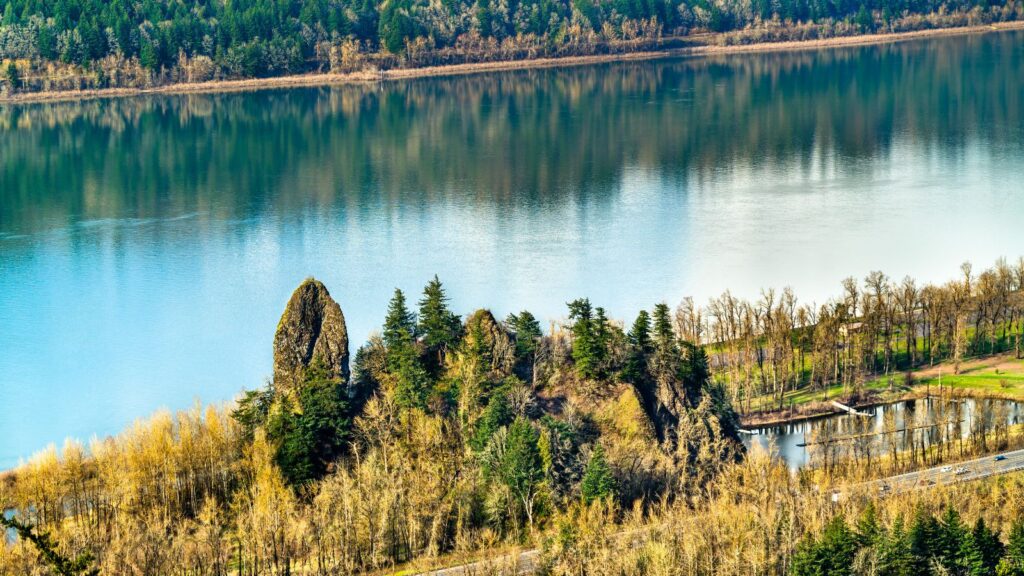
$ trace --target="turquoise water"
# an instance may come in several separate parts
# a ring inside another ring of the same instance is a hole
[[[323,280],[343,307],[354,343],[378,327],[394,286],[416,294],[434,273],[441,275],[459,312],[488,305],[500,316],[526,307],[546,321],[562,318],[567,300],[586,295],[624,321],[658,301],[703,300],[724,290],[755,298],[761,288],[791,285],[804,300],[821,302],[837,292],[841,278],[880,269],[897,278],[944,281],[968,258],[980,266],[1024,253],[1024,33],[1004,33],[846,49],[618,64],[357,86],[0,107],[0,468],[64,438],[111,434],[155,409],[229,400],[242,389],[259,386],[271,373],[271,343],[277,319],[292,289],[310,274]]]

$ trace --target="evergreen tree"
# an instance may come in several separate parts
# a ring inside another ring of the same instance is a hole
[[[858,544],[863,547],[869,547],[873,546],[877,543],[882,535],[882,530],[878,522],[876,509],[873,502],[869,502],[868,506],[865,508],[857,522],[857,536]]]
[[[515,372],[525,381],[530,382],[533,378],[533,371],[536,360],[536,352],[542,335],[541,326],[535,317],[528,311],[523,310],[518,314],[509,314],[505,323],[507,328],[515,334],[516,355]]]
[[[151,40],[144,40],[140,51],[139,58],[141,65],[148,70],[155,71],[159,69],[160,65],[160,55],[158,47]]]
[[[1024,518],[1018,518],[1013,521],[1008,537],[1008,541],[1005,552],[1006,558],[1024,572]]]
[[[909,533],[910,545],[914,574],[929,574],[931,570],[931,561],[937,554],[939,537],[941,529],[936,519],[919,508],[916,512]]]
[[[464,356],[470,361],[473,368],[473,377],[479,380],[483,380],[493,365],[493,356],[492,349],[488,342],[483,322],[475,313],[467,320],[466,334],[461,343],[461,349]]]
[[[404,52],[406,39],[413,37],[413,21],[410,17],[407,2],[400,0],[387,0],[380,6],[378,35],[381,45],[394,55]]]
[[[431,381],[428,373],[421,363],[415,345],[410,338],[396,342],[394,346],[388,348],[388,371],[395,379],[395,401],[401,408],[425,408],[431,389]]]
[[[608,358],[608,353],[612,338],[609,322],[607,318],[605,309],[602,307],[595,307],[594,328],[593,328],[596,344],[597,360],[600,366],[598,371],[603,375]]]
[[[938,534],[936,554],[944,568],[955,573],[961,565],[962,544],[967,537],[968,531],[964,525],[957,510],[951,505],[947,505],[940,524],[940,529]]]
[[[653,315],[654,325],[654,351],[648,361],[648,373],[652,379],[667,388],[676,389],[684,376],[681,353],[671,322],[668,305],[660,303],[655,306]],[[683,396],[686,392],[684,387]]]
[[[501,428],[509,425],[513,420],[515,416],[509,405],[507,394],[502,390],[497,390],[492,394],[486,407],[475,425],[474,433],[470,440],[470,446],[477,451],[481,451],[487,446],[494,434]]]
[[[655,344],[658,349],[669,350],[677,348],[677,345],[674,331],[671,321],[670,310],[667,304],[663,303],[655,304],[653,315],[654,323],[654,336]]]
[[[973,532],[968,532],[961,544],[958,554],[959,558],[958,563],[960,568],[955,573],[967,576],[990,576],[994,571],[988,571],[985,565],[984,556],[978,541],[975,538]]]
[[[386,349],[386,370],[395,378],[395,398],[398,405],[405,408],[424,408],[431,389],[430,376],[420,361],[416,340],[416,323],[414,315],[407,308],[404,294],[400,289],[396,289],[388,308],[384,324],[383,337]]]
[[[8,63],[5,72],[5,77],[12,92],[19,90],[21,87],[21,80],[19,71],[15,63],[12,61]],[[9,3],[7,8],[10,8]]]
[[[275,388],[271,382],[267,387],[257,390],[245,391],[243,397],[238,402],[238,407],[230,414],[241,425],[243,438],[248,442],[252,441],[256,429],[265,426],[268,420],[270,412],[276,398]]]
[[[628,335],[629,342],[633,349],[644,354],[649,354],[653,349],[653,344],[651,338],[651,323],[650,316],[645,310],[641,310],[638,314]]]
[[[518,500],[522,506],[528,521],[532,525],[535,501],[544,477],[538,442],[539,435],[527,419],[518,416],[508,429],[505,449],[499,464],[499,472],[501,480]]]
[[[316,363],[306,369],[303,381],[299,389],[299,405],[301,409],[301,426],[309,431],[313,446],[311,457],[317,461],[315,468],[319,475],[326,471],[326,467],[340,456],[348,439],[351,421],[351,413],[349,403],[347,399],[345,382],[338,378],[332,378],[326,366],[320,363]]]
[[[531,359],[536,350],[539,340],[542,336],[542,331],[539,323],[532,313],[524,310],[517,314],[509,314],[506,320],[506,324],[509,329],[515,333],[516,341],[516,351],[517,359]]]
[[[571,331],[573,336],[572,353],[577,375],[582,379],[595,379],[599,377],[601,365],[604,355],[601,345],[600,336],[589,299],[578,299],[569,303],[569,317],[572,322]]]
[[[972,540],[980,555],[982,573],[989,574],[994,573],[999,562],[1004,553],[1004,547],[999,537],[999,534],[988,528],[983,518],[979,517],[976,522],[972,532]]]
[[[995,572],[996,576],[1024,576],[1024,567],[1016,563],[1008,557],[1004,557],[1000,561]]]
[[[490,3],[490,0],[478,0],[476,7],[476,18],[478,25],[478,30],[481,36],[488,37],[493,35],[492,24],[494,18]]]
[[[290,395],[282,395],[274,402],[266,426],[267,439],[273,443],[275,451],[275,461],[288,484],[299,487],[317,475],[317,464],[311,457],[315,443],[310,430],[300,424],[296,404]]]
[[[684,342],[682,347],[685,351],[685,357],[682,368],[682,378],[687,399],[692,406],[696,406],[700,401],[703,389],[710,380],[711,376],[706,353],[703,347],[688,342]]]
[[[380,346],[380,338],[373,337],[371,341],[357,350],[352,363],[352,371],[349,390],[350,402],[354,411],[358,413],[375,391],[379,389],[380,384],[378,377],[386,366],[386,349]]]
[[[850,530],[842,516],[837,516],[828,523],[819,540],[810,535],[800,543],[793,559],[792,571],[795,576],[848,576],[852,574],[851,567],[857,551],[857,541],[856,534]]]
[[[435,374],[443,367],[443,359],[446,351],[456,346],[461,335],[462,327],[461,321],[458,315],[451,312],[448,307],[448,299],[437,275],[428,283],[423,292],[423,297],[419,303],[419,316],[418,331],[427,349],[428,365]]]
[[[596,444],[588,462],[581,484],[581,494],[587,505],[596,500],[615,497],[616,482],[605,456],[603,446]]]
[[[346,395],[345,384],[340,378],[331,378],[329,369],[321,363],[315,363],[304,370],[302,381],[293,394],[278,394],[272,385],[263,390],[247,392],[231,416],[242,425],[244,437],[251,441],[257,428],[265,428],[268,439],[275,445],[275,458],[286,480],[294,487],[322,477],[334,461],[342,455],[349,434],[352,412]]]
[[[405,342],[413,339],[417,336],[415,316],[408,310],[404,294],[401,290],[396,288],[392,299],[389,304],[384,324],[383,335],[385,345],[390,348],[400,342]]]
[[[314,364],[305,370],[303,380],[297,391],[297,400],[293,400],[290,395],[281,395],[270,410],[267,427],[267,437],[275,443],[277,448],[276,459],[286,480],[294,487],[322,477],[327,471],[329,466],[341,455],[350,429],[350,415],[343,382],[339,379],[330,377],[328,369],[323,364]]]
[[[913,555],[911,551],[911,544],[909,535],[904,526],[903,516],[899,515],[894,521],[891,529],[881,540],[877,546],[880,550],[879,558],[880,564],[878,572],[880,576],[915,576],[920,573],[916,571]]]
[[[857,24],[863,32],[872,32],[874,29],[874,17],[868,9],[866,5],[861,4],[855,18]]]
[[[645,310],[641,310],[628,334],[627,339],[629,346],[629,354],[623,372],[623,379],[634,384],[644,386],[647,378],[647,364],[648,358],[653,351],[653,343],[651,339],[651,327],[650,316]]]
[[[555,419],[549,413],[540,419],[541,431],[538,442],[538,446],[547,483],[560,497],[568,497],[570,489],[578,484],[584,469],[580,460],[579,446],[580,434],[576,427],[566,421]]]

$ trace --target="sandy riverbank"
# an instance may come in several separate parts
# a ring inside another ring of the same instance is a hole
[[[512,70],[586,65],[611,62],[649,60],[677,57],[802,50],[887,43],[930,37],[975,34],[997,31],[1024,29],[1024,21],[980,26],[946,28],[887,34],[873,34],[804,41],[791,41],[729,46],[717,45],[719,35],[709,35],[701,38],[701,44],[681,48],[600,55],[489,62],[413,68],[392,69],[385,72],[365,71],[344,74],[324,73],[253,79],[167,85],[148,89],[118,88],[75,91],[58,91],[17,94],[10,97],[0,97],[0,103],[29,103],[132,96],[150,94],[177,94],[227,92],[364,83],[417,78],[450,76]]]

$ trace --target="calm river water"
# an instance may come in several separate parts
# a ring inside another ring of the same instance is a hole
[[[930,445],[970,438],[972,432],[992,434],[998,422],[1013,425],[1024,423],[1024,405],[1016,402],[994,399],[974,399],[956,400],[928,398],[871,407],[859,411],[862,415],[840,414],[752,430],[753,434],[743,436],[744,444],[749,448],[756,446],[773,454],[794,469],[809,465],[820,465],[828,455],[823,447],[826,440],[830,440],[831,456],[848,456],[870,454],[872,458],[890,451],[894,446],[898,452],[907,450],[912,446]]]
[[[821,302],[837,292],[841,278],[880,269],[893,276],[945,281],[966,258],[981,266],[1024,251],[1024,34],[1010,32],[871,47],[604,65],[560,70],[539,70],[360,86],[281,90],[242,94],[169,96],[0,107],[0,469],[64,436],[107,435],[159,407],[226,400],[270,376],[272,331],[292,289],[310,274],[323,280],[344,309],[355,344],[379,325],[394,286],[416,294],[433,274],[439,273],[460,313],[487,305],[500,315],[526,308],[545,320],[561,318],[568,300],[587,295],[617,318],[630,320],[640,308],[690,295],[701,301],[728,288],[741,296],[756,296],[761,287],[793,286],[802,299]]]

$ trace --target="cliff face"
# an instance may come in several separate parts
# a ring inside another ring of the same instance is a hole
[[[347,329],[342,311],[321,282],[311,278],[303,282],[292,295],[279,322],[274,340],[274,384],[279,391],[292,390],[301,381],[303,369],[316,362],[322,362],[332,376],[347,382],[349,375],[349,351]]]

